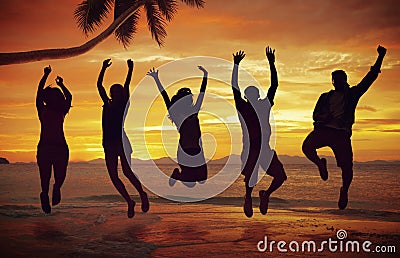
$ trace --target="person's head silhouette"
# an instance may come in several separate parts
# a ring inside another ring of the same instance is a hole
[[[259,89],[257,87],[253,86],[248,86],[245,90],[244,92],[245,98],[251,102],[255,102],[256,101],[260,98]]]
[[[114,102],[118,102],[122,101],[123,97],[123,86],[120,84],[113,84],[110,88],[110,92],[111,100]]]
[[[43,91],[43,100],[47,108],[53,110],[57,110],[62,111],[65,109],[66,103],[66,99],[64,95],[60,89],[58,88],[52,87],[48,86],[50,87],[46,87]]]
[[[179,108],[182,108],[182,111],[187,108],[189,108],[193,107],[193,94],[192,94],[190,89],[188,88],[180,88],[176,94],[171,98],[171,106],[179,101]]]
[[[332,72],[332,83],[335,88],[335,90],[341,91],[350,85],[347,82],[347,74],[342,70],[336,70]]]

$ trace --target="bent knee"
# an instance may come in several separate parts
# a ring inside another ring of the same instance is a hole
[[[308,151],[312,150],[312,146],[311,146],[309,141],[306,139],[305,139],[302,144],[302,152],[305,153],[310,152]]]
[[[287,176],[285,172],[283,170],[282,174],[281,174],[276,178],[279,180],[283,182],[287,180]]]
[[[281,165],[278,173],[277,173],[273,176],[274,178],[275,179],[281,182],[283,182],[287,180],[287,176],[284,170],[283,165]]]

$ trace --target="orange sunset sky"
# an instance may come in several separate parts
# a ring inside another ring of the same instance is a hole
[[[312,129],[312,112],[320,93],[332,89],[330,73],[336,68],[347,71],[350,85],[356,85],[367,72],[377,57],[376,47],[379,43],[388,49],[380,76],[359,102],[352,138],[355,160],[362,161],[379,159],[400,160],[400,120],[399,116],[400,60],[400,21],[398,1],[381,0],[319,1],[306,0],[268,1],[264,0],[238,1],[206,0],[205,9],[190,8],[180,3],[180,8],[173,21],[168,24],[165,46],[160,48],[151,38],[145,19],[141,19],[138,32],[129,48],[125,49],[112,36],[84,55],[62,60],[51,60],[0,67],[0,155],[12,161],[35,161],[36,146],[39,139],[40,127],[34,103],[37,85],[43,73],[43,68],[50,64],[53,69],[46,84],[54,84],[56,75],[61,75],[73,95],[73,107],[65,119],[64,129],[69,146],[71,161],[88,160],[103,157],[101,142],[101,101],[96,90],[96,81],[103,59],[112,58],[113,63],[105,77],[106,89],[114,82],[123,82],[127,69],[125,59],[132,58],[135,62],[135,70],[131,86],[132,92],[151,67],[156,67],[180,58],[195,56],[212,56],[232,61],[232,52],[242,49],[247,55],[240,65],[257,79],[265,93],[268,89],[270,76],[264,49],[268,44],[276,49],[276,63],[279,79],[279,85],[273,109],[276,125],[276,149],[279,154],[301,155],[301,142]],[[77,28],[73,15],[74,10],[81,0],[65,0],[61,1],[41,0],[27,1],[0,1],[0,52],[22,51],[47,48],[69,47],[79,45],[89,39]],[[165,117],[165,108],[158,98],[153,104],[142,131],[146,132],[151,157],[158,158],[167,155],[175,155],[175,147],[165,151],[160,139],[162,130],[170,131],[171,137],[166,138],[177,140],[176,131]],[[227,135],[227,128],[208,115],[203,114],[201,118],[202,131],[207,135],[204,140],[204,147],[209,158],[220,158],[230,153],[232,143]],[[233,98],[229,86],[210,80],[207,90],[232,102]],[[143,153],[144,147],[133,140],[134,158],[147,158]],[[186,82],[194,93],[198,93],[201,79],[197,78]],[[152,99],[140,98],[131,105],[145,108]],[[212,99],[205,98],[203,106],[213,107]],[[95,35],[111,23],[110,17]],[[149,78],[145,78],[151,88],[155,91],[155,86]],[[175,85],[167,91],[171,94],[181,85]],[[222,113],[226,120],[235,113]],[[331,150],[323,149],[321,153],[330,155]],[[233,153],[240,154],[240,148],[233,148]],[[194,66],[193,73],[200,76],[200,72]],[[160,73],[161,80],[168,75]],[[241,83],[242,91],[247,84]]]

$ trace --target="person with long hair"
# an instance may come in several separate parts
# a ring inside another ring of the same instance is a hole
[[[103,135],[103,146],[105,154],[105,160],[108,172],[112,182],[115,187],[128,204],[128,209],[127,214],[128,218],[132,218],[134,214],[135,201],[131,199],[123,183],[118,176],[118,158],[119,156],[123,173],[133,185],[139,193],[141,200],[141,210],[146,213],[149,209],[149,202],[147,194],[143,189],[141,183],[137,177],[133,172],[131,168],[131,157],[132,149],[123,127],[124,121],[125,110],[129,102],[129,88],[133,71],[134,64],[131,59],[127,60],[128,71],[124,86],[120,84],[113,84],[110,88],[110,98],[108,97],[103,84],[103,80],[106,69],[111,66],[111,59],[106,59],[103,62],[97,83],[98,92],[103,102],[102,123]]]
[[[177,168],[174,169],[169,181],[170,186],[173,186],[177,180],[182,181],[186,186],[193,187],[197,182],[204,183],[207,178],[207,165],[205,160],[201,138],[201,130],[198,116],[202,105],[207,84],[208,72],[201,65],[197,68],[203,72],[203,77],[200,92],[195,103],[193,100],[193,95],[190,89],[186,87],[180,88],[176,94],[170,99],[159,78],[158,74],[158,70],[152,69],[147,73],[149,76],[153,77],[160,92],[164,100],[170,118],[174,124],[175,124],[180,135],[177,154],[178,163],[181,171]]]
[[[52,169],[54,170],[54,174],[55,182],[53,186],[52,199],[52,205],[54,206],[60,203],[61,199],[61,188],[64,182],[66,175],[69,157],[69,149],[65,137],[63,127],[65,117],[71,108],[72,96],[70,92],[63,83],[63,78],[59,76],[55,79],[56,83],[60,88],[47,86],[45,89],[45,84],[48,77],[52,70],[50,65],[44,68],[44,74],[39,83],[36,98],[36,106],[41,126],[40,139],[37,148],[37,163],[39,168],[41,184],[41,189],[40,198],[42,210],[47,214],[51,213],[51,208],[49,198],[49,187]]]

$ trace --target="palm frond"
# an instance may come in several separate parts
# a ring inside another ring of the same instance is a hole
[[[157,0],[158,6],[159,9],[166,19],[167,21],[171,21],[177,11],[177,1],[175,0]]]
[[[122,43],[125,49],[128,47],[133,37],[137,30],[137,24],[140,17],[140,11],[137,11],[129,18],[115,31],[115,35],[118,41]],[[114,20],[118,17],[128,9],[134,4],[135,4],[135,1],[129,0],[117,0],[115,1],[114,12]]]
[[[74,17],[76,20],[78,27],[87,35],[95,31],[96,27],[99,27],[108,14],[114,0],[85,0],[78,5],[74,12]]]
[[[153,39],[155,39],[159,46],[163,46],[165,37],[166,37],[167,33],[165,28],[166,24],[162,13],[158,8],[158,4],[156,0],[148,0],[144,5],[146,13],[147,19],[148,27],[151,33]]]
[[[188,5],[192,7],[196,6],[198,8],[202,8],[204,7],[205,1],[203,0],[180,0],[183,2]]]

